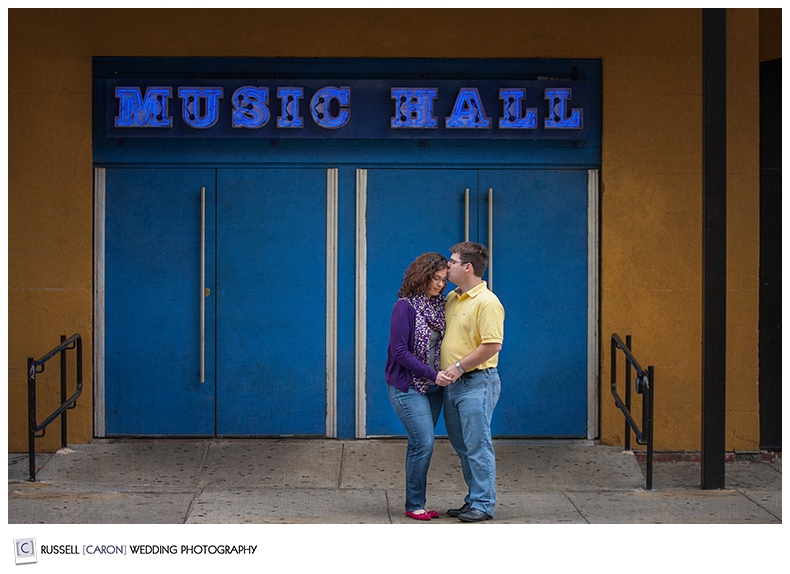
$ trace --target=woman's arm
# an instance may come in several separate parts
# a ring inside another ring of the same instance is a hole
[[[420,378],[436,381],[437,372],[426,365],[414,356],[409,347],[409,342],[412,337],[415,318],[415,312],[409,303],[404,300],[399,300],[394,307],[390,324],[390,350],[394,359],[408,370]]]

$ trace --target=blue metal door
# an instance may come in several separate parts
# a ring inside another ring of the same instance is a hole
[[[326,170],[108,169],[106,178],[105,329],[105,431],[107,435],[325,435],[326,418],[325,337]],[[205,188],[204,216],[201,207],[201,188]],[[201,266],[201,244],[205,258]]]
[[[477,174],[476,170],[412,170],[378,169],[368,171],[366,228],[367,232],[367,286],[366,431],[368,436],[405,434],[402,425],[390,405],[384,375],[384,366],[386,362],[390,317],[406,268],[419,254],[435,251],[449,257],[448,248],[464,238],[465,190],[469,189],[476,194]],[[445,433],[443,420],[437,430],[440,435]],[[476,217],[477,202],[469,203]]]
[[[218,171],[217,234],[217,429],[218,435],[324,435],[326,431],[325,281],[326,263],[326,169],[243,169]]]
[[[404,435],[403,428],[389,405],[383,375],[387,344],[389,315],[404,271],[413,258],[426,251],[438,251],[449,257],[449,246],[464,240],[467,227],[469,240],[489,245],[492,265],[484,276],[505,307],[505,341],[500,358],[500,373],[503,382],[502,395],[491,426],[495,435],[505,437],[584,437],[587,431],[587,225],[587,172],[583,170],[372,170],[368,174],[366,228],[368,249],[366,422],[368,435]],[[465,208],[466,189],[470,200]]]
[[[196,169],[108,169],[106,173],[105,214],[105,365],[104,378],[105,400],[105,431],[107,435],[214,435],[214,386],[213,351],[204,354],[205,379],[201,381],[201,330],[200,323],[201,293],[201,187],[206,189],[206,220],[213,221],[215,171]],[[206,288],[213,290],[214,224],[206,226]],[[206,324],[213,326],[205,331],[205,348],[214,350],[213,303],[210,298],[205,301]]]
[[[500,355],[501,397],[492,422],[492,432],[499,436],[530,437],[585,437],[587,432],[588,245],[587,170],[497,170],[481,172],[479,194],[481,220],[479,241],[490,246],[491,267],[487,275],[490,284],[505,308],[505,341]]]

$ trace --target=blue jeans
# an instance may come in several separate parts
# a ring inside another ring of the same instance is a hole
[[[406,458],[406,495],[405,508],[407,512],[424,509],[426,501],[427,476],[434,448],[434,430],[442,409],[443,399],[443,388],[436,385],[430,385],[426,394],[422,395],[413,388],[403,392],[388,384],[390,402],[408,434],[408,442]]]
[[[449,440],[460,459],[463,476],[468,488],[465,503],[493,517],[496,498],[495,486],[496,478],[496,465],[491,433],[491,423],[493,412],[499,398],[501,387],[499,376],[496,367],[464,375],[445,389],[444,398],[444,416]]]

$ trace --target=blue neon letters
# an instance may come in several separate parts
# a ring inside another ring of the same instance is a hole
[[[570,116],[567,109],[568,101],[571,97],[571,89],[554,88],[545,90],[545,99],[550,102],[550,111],[549,116],[544,119],[544,127],[548,129],[580,129],[582,126],[582,110],[578,109],[572,109]]]
[[[391,117],[390,127],[395,128],[437,128],[437,121],[434,115],[434,102],[438,95],[438,88],[391,88],[391,98],[395,100],[395,116]]]
[[[571,87],[560,87],[532,82],[524,82],[525,87],[497,87],[490,82],[474,86],[448,88],[449,82],[436,82],[444,87],[408,86],[385,87],[387,94],[382,93],[382,82],[360,81],[352,85],[360,90],[359,101],[355,102],[350,85],[321,87],[287,86],[273,87],[256,85],[232,86],[227,82],[220,86],[117,86],[110,92],[117,102],[117,115],[113,114],[111,123],[116,129],[137,128],[170,128],[176,127],[170,110],[175,93],[181,109],[181,136],[184,129],[206,131],[223,123],[223,115],[230,114],[225,124],[235,132],[260,129],[268,125],[273,115],[277,118],[267,131],[276,130],[340,130],[351,125],[356,110],[356,125],[380,125],[401,134],[417,134],[426,130],[446,130],[455,134],[502,130],[510,132],[536,133],[540,131],[581,131],[584,127],[585,100],[582,95],[581,107],[571,107],[573,93]],[[498,122],[492,121],[489,111],[499,113]],[[226,92],[233,95],[223,104]],[[220,128],[228,136],[227,128]]]
[[[232,126],[235,128],[242,128],[257,129],[263,127],[268,123],[270,116],[268,105],[268,89],[264,87],[245,86],[236,90],[233,95],[233,109]]]
[[[303,127],[303,119],[299,114],[299,101],[304,97],[304,92],[303,88],[295,87],[286,87],[284,88],[278,88],[277,93],[279,99],[280,97],[282,104],[282,115],[278,117],[277,124],[277,128],[299,128]]]
[[[343,127],[349,120],[350,116],[350,87],[344,87],[338,88],[334,87],[325,87],[315,93],[311,101],[311,112],[313,119],[318,126],[328,129],[335,129]],[[338,106],[337,114],[333,113],[332,108],[332,102],[336,102]]]
[[[475,88],[461,88],[458,95],[451,115],[446,118],[445,124],[447,128],[458,128],[487,129],[491,126],[490,118],[486,117],[479,91]]]
[[[114,93],[119,100],[119,114],[115,119],[115,127],[172,127],[172,119],[168,114],[168,103],[172,95],[172,90],[168,87],[152,87],[147,89],[143,99],[140,88],[130,87],[117,87]]]
[[[219,99],[223,97],[223,89],[221,88],[180,87],[178,93],[183,103],[182,108],[182,114],[184,123],[194,128],[201,129],[209,128],[215,124],[219,117]]]
[[[524,108],[524,101],[526,97],[526,90],[513,88],[511,89],[500,89],[499,96],[503,103],[503,115],[499,121],[499,125],[500,129],[535,129],[537,126],[537,108]]]

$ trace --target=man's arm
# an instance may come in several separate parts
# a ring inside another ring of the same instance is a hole
[[[501,350],[503,344],[499,343],[482,343],[473,351],[459,361],[464,372],[465,371],[474,370],[476,366],[485,362]],[[452,365],[443,372],[454,381],[463,374],[454,365]]]

